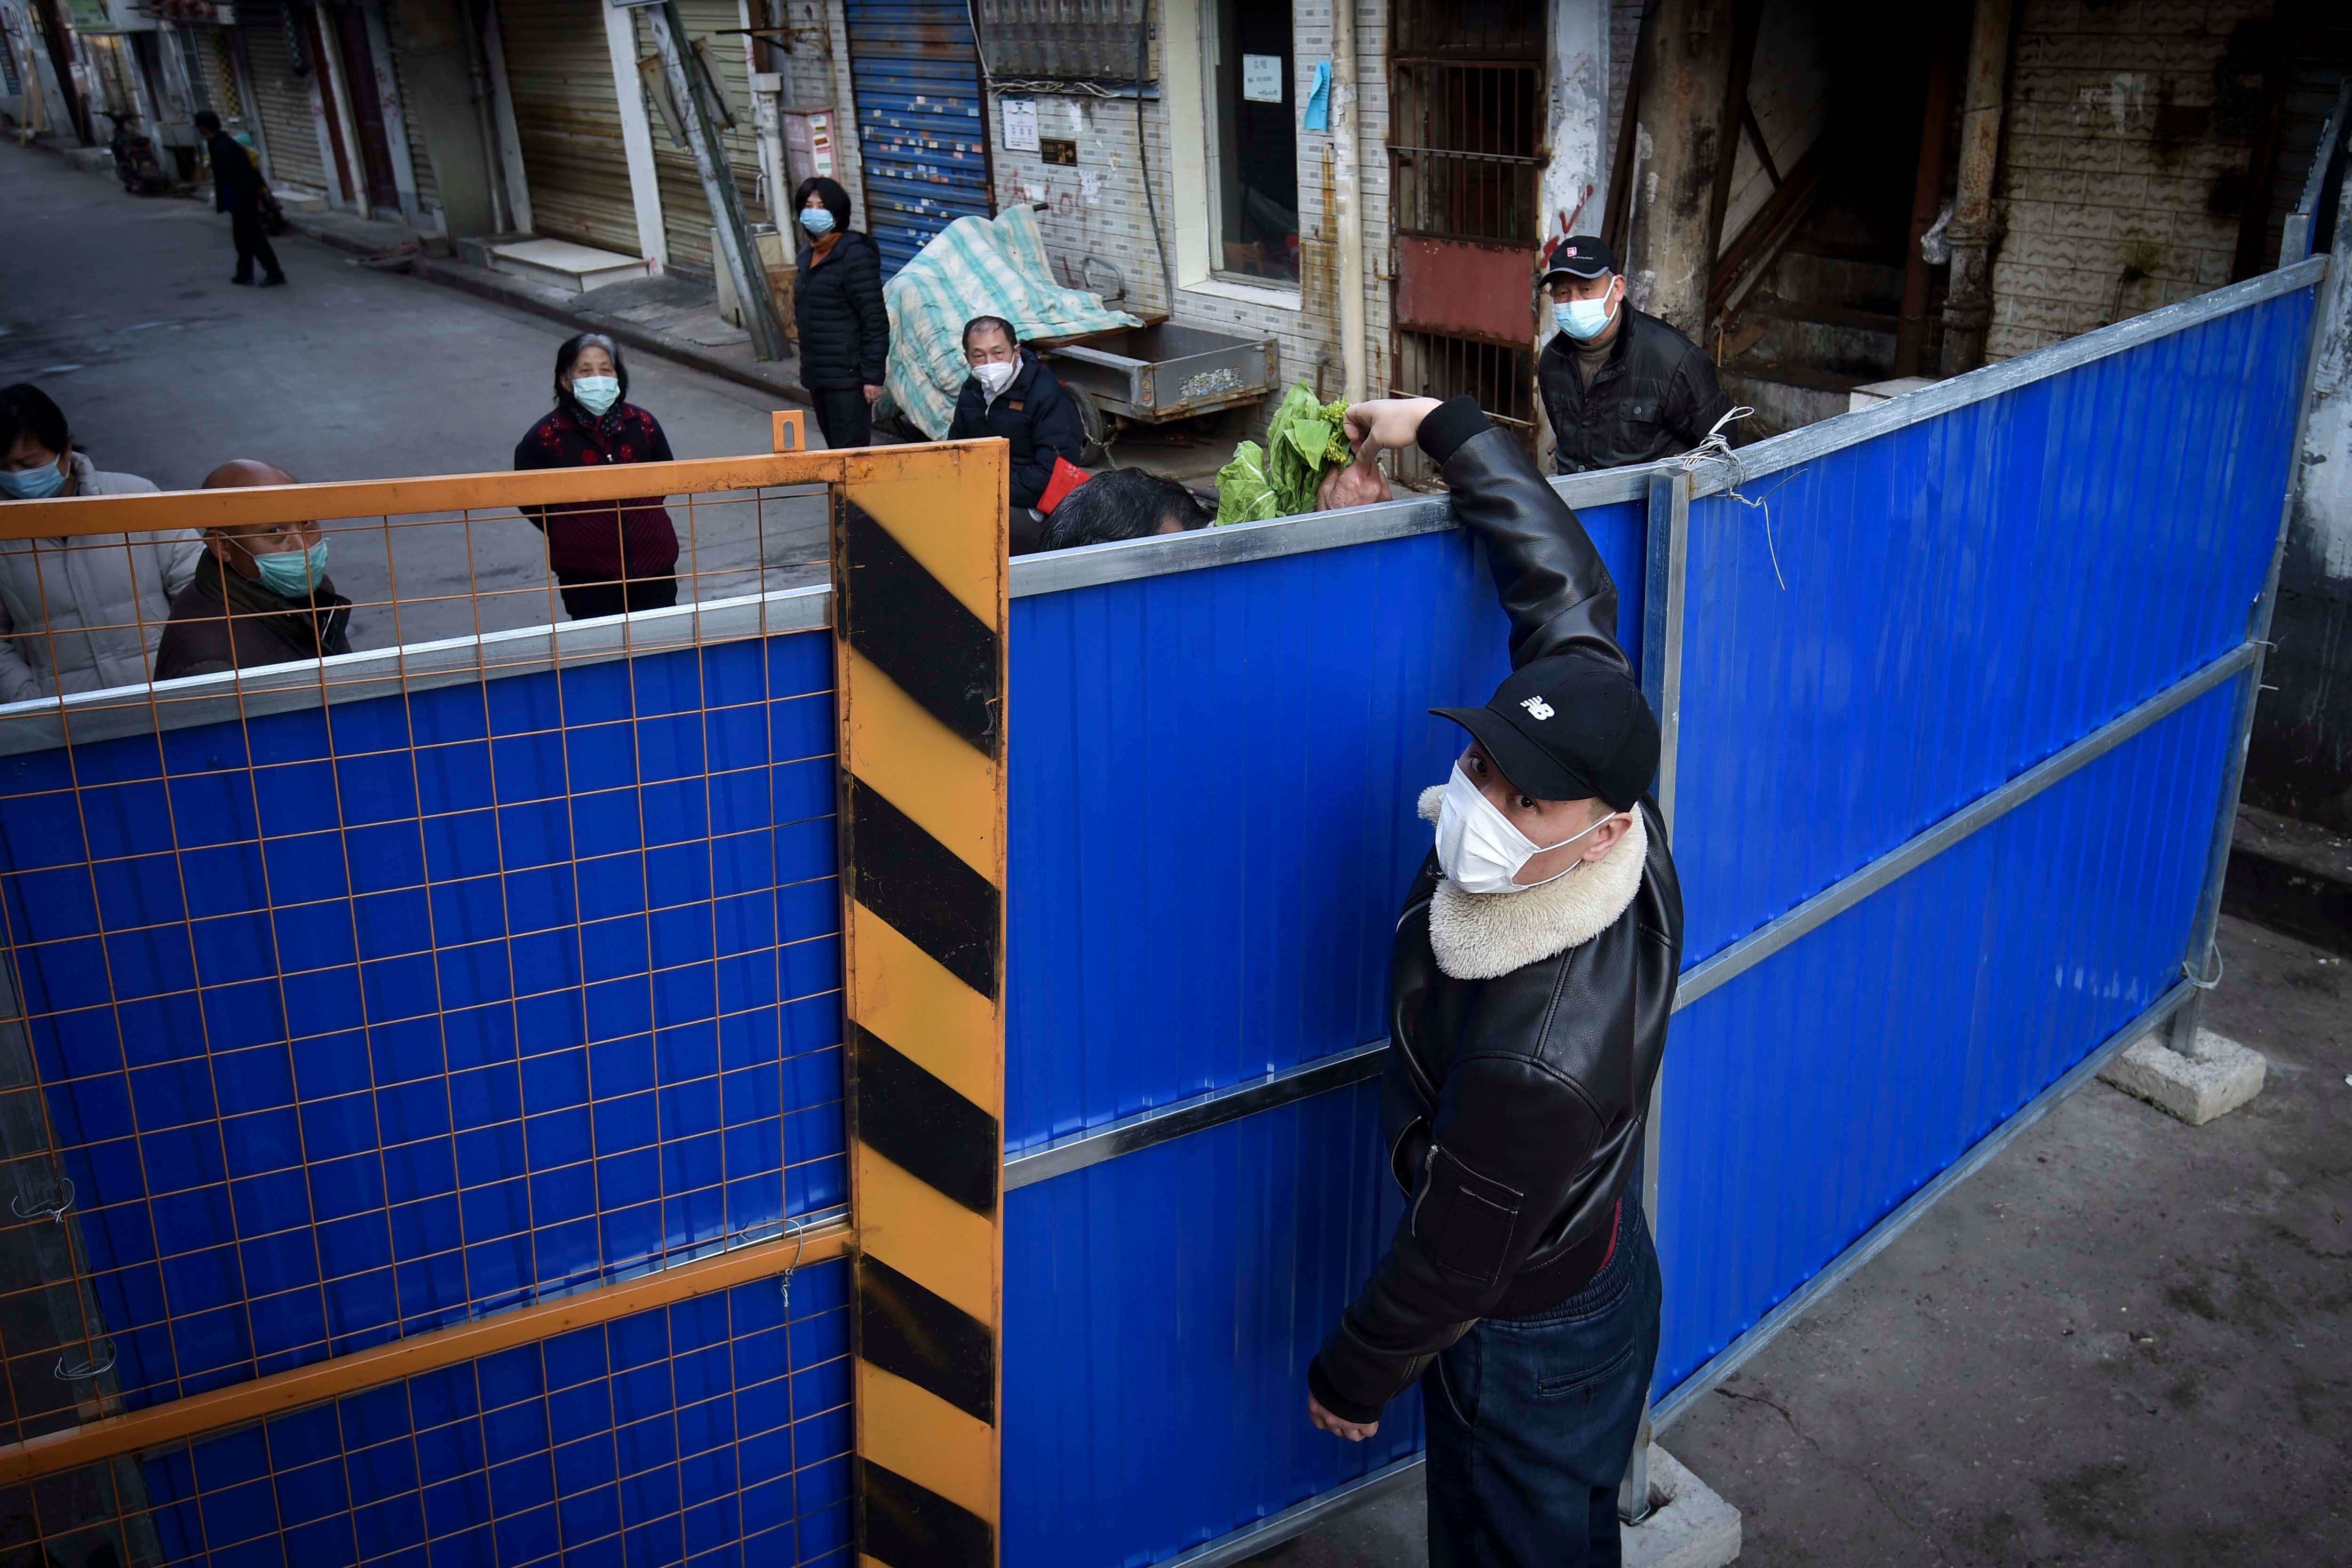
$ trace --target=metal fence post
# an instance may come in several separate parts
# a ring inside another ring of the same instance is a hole
[[[1693,485],[1691,472],[1679,468],[1655,469],[1650,478],[1642,670],[1643,688],[1661,727],[1661,759],[1654,798],[1671,843],[1678,772],[1679,712],[1686,592],[1689,514]],[[1647,1399],[1619,1494],[1619,1516],[1627,1522],[1638,1522],[1652,1511],[1647,1458],[1653,1436]],[[1658,1228],[1660,1120],[1663,1098],[1663,1066],[1659,1082],[1654,1086],[1646,1115],[1642,1168],[1642,1204],[1655,1235]]]
[[[2200,1058],[2200,1036],[2205,994],[2220,982],[2216,935],[2242,787],[2285,550],[2303,487],[2306,432],[2325,360],[2324,346],[2339,318],[2352,313],[2352,288],[2347,288],[2347,272],[2352,269],[2352,181],[2342,194],[2326,271],[2315,289],[2297,413],[2281,518],[2263,586],[2249,614],[2246,637],[2253,647],[2252,662],[2241,680],[2231,722],[2231,745],[2209,851],[2209,863],[2183,969],[2194,989],[2171,1019],[2168,1032],[2172,1049],[2184,1056]],[[2335,365],[2337,377],[2343,374],[2340,350]]]

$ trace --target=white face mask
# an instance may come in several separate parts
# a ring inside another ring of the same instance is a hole
[[[1016,374],[1019,367],[1016,361],[1005,361],[980,364],[972,367],[972,373],[991,396],[1002,394]]]
[[[1445,877],[1466,892],[1479,894],[1524,892],[1557,880],[1583,866],[1582,860],[1540,882],[1521,885],[1513,879],[1533,857],[1572,845],[1617,816],[1614,812],[1560,843],[1547,847],[1535,845],[1482,794],[1457,763],[1445,787],[1435,831],[1436,855]]]
[[[1605,330],[1614,313],[1614,302],[1605,295],[1599,299],[1554,302],[1555,321],[1560,330],[1578,341],[1591,341]]]

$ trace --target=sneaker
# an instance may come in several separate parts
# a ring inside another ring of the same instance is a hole
[[[282,273],[273,275],[264,278],[261,281],[260,287],[268,287],[284,286],[288,280]]]
[[[239,276],[233,276],[229,280],[232,284],[241,286],[252,286],[254,281],[250,277]]]

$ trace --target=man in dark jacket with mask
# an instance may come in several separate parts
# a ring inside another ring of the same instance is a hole
[[[1538,384],[1556,444],[1556,472],[1565,474],[1646,463],[1681,454],[1697,446],[1731,407],[1707,356],[1668,323],[1633,309],[1625,299],[1625,281],[1612,251],[1598,237],[1569,237],[1553,240],[1542,253],[1538,280],[1558,329],[1538,359]]]
[[[1349,437],[1392,447],[1415,440],[1442,471],[1458,522],[1484,539],[1510,627],[1513,672],[1484,707],[1437,710],[1470,735],[1448,784],[1423,795],[1436,846],[1409,890],[1392,945],[1383,1143],[1410,1203],[1387,1254],[1308,1368],[1310,1420],[1351,1441],[1372,1435],[1384,1405],[1419,1377],[1427,1417],[1430,1559],[1433,1568],[1572,1568],[1619,1562],[1617,1500],[1659,1343],[1660,1281],[1637,1184],[1646,1120],[1675,989],[1682,940],[1680,885],[1649,790],[1660,758],[1660,731],[1615,637],[1616,591],[1588,536],[1507,432],[1493,428],[1470,399],[1370,402],[1349,411]]]
[[[962,387],[947,438],[953,441],[1001,436],[1010,443],[1009,489],[1016,553],[1035,539],[1042,525],[1030,517],[1053,478],[1056,458],[1077,465],[1084,448],[1084,433],[1077,408],[1058,378],[1019,343],[1009,322],[996,316],[979,316],[965,324],[961,342],[971,374]]]
[[[351,651],[348,635],[352,601],[336,594],[327,573],[328,545],[314,521],[256,523],[205,530],[206,555],[199,561],[193,581],[173,599],[172,615],[158,647],[155,678],[161,679],[308,660]],[[218,467],[204,481],[205,489],[296,484],[289,472],[266,463],[240,458]]]
[[[224,130],[217,115],[209,110],[195,113],[193,123],[205,135],[215,188],[215,210],[229,215],[238,260],[231,282],[245,286],[254,282],[253,267],[257,260],[263,269],[263,286],[283,285],[287,280],[262,226],[260,210],[263,180],[248,152]]]

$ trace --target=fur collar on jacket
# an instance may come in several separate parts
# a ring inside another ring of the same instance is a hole
[[[1442,972],[1462,981],[1496,978],[1587,942],[1612,924],[1630,905],[1639,889],[1646,860],[1646,828],[1639,809],[1630,813],[1632,826],[1603,858],[1544,887],[1510,894],[1471,894],[1447,880],[1440,880],[1430,902],[1429,925],[1432,951]],[[1441,784],[1423,791],[1418,812],[1424,820],[1436,821],[1444,789]]]

